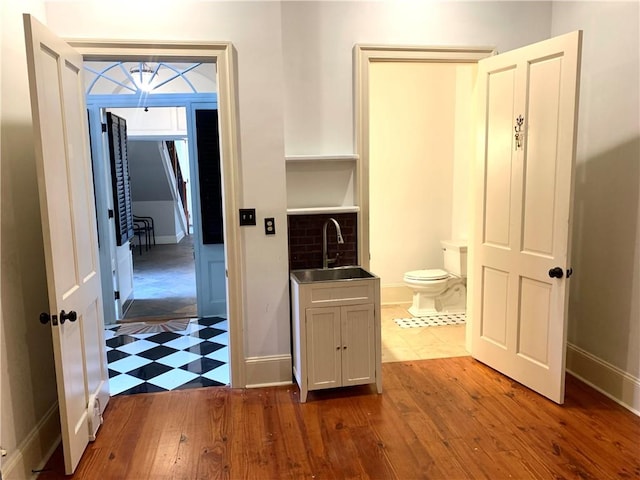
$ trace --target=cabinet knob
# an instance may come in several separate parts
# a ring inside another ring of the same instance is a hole
[[[337,345],[336,350],[340,350],[341,348],[342,347],[338,346]]]

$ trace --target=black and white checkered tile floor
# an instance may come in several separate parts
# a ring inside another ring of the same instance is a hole
[[[143,393],[211,386],[220,386],[229,384],[228,347],[228,324],[225,318],[207,317],[192,320],[185,331],[118,335],[119,326],[107,328],[105,334],[111,395]]]

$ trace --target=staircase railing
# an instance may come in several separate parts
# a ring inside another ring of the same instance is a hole
[[[188,236],[189,228],[189,213],[187,199],[187,182],[184,181],[174,141],[165,141],[171,162],[171,164],[176,180],[176,190],[178,191],[187,224],[186,233]]]

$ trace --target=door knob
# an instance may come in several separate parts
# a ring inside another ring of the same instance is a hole
[[[563,269],[560,267],[555,267],[551,269],[550,269],[548,273],[550,278],[562,278],[563,276]]]
[[[60,313],[60,324],[64,324],[66,320],[68,320],[74,323],[77,319],[77,314],[76,312],[72,310],[67,313],[63,310]]]
[[[54,326],[57,326],[58,324],[57,316],[55,315],[50,315],[50,314],[46,312],[42,312],[39,316],[39,320],[42,325],[47,324],[50,320]]]

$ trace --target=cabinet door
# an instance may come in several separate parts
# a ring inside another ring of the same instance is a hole
[[[338,387],[342,385],[341,372],[341,356],[342,352],[341,335],[341,307],[323,307],[306,309],[306,327],[308,386],[309,390],[321,389]]]
[[[372,383],[376,380],[375,359],[374,305],[370,304],[364,305],[346,306],[341,308],[342,352],[342,385],[346,386]]]

